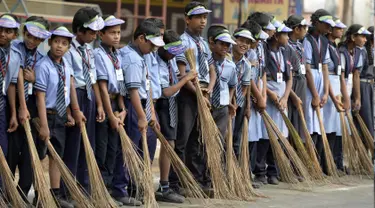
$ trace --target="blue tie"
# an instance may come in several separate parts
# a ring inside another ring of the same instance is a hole
[[[127,92],[127,89],[126,89],[124,81],[117,81],[119,86],[120,94],[123,96],[125,96]],[[111,59],[112,59],[114,63],[118,63],[117,60],[118,60],[116,54],[114,52],[110,52]],[[123,70],[121,69],[116,69],[117,66],[115,66],[115,70]]]
[[[59,64],[55,63],[59,76],[58,87],[57,91],[56,108],[57,111],[59,116],[66,120],[67,118],[66,106],[65,95],[65,86],[63,76],[65,76],[64,68],[62,64]]]
[[[86,47],[84,46],[80,46],[78,47],[81,53],[82,61],[83,71],[83,75],[85,80],[87,93],[87,96],[89,100],[92,100],[92,83],[89,71],[89,68],[87,60],[88,60],[86,54]]]
[[[198,71],[200,75],[201,75],[203,79],[204,78],[208,75],[208,69],[206,63],[206,57],[200,43],[198,43],[200,42],[194,39],[195,44],[196,43],[198,51],[198,59],[199,67],[199,71]]]
[[[216,63],[215,68],[215,72],[216,70],[217,77],[213,90],[212,95],[212,99],[211,101],[213,106],[217,108],[220,107],[220,88],[221,74],[219,72],[219,68],[218,70],[219,63]]]
[[[176,128],[177,120],[177,108],[176,99],[174,96],[170,96],[168,100],[169,102],[169,106],[170,122],[170,126],[174,128],[175,126]],[[170,63],[168,63],[168,65],[170,76],[170,84],[171,86],[175,84],[177,80],[177,77],[174,71],[173,71]]]
[[[242,84],[241,82],[243,81],[239,81],[237,85],[236,91],[237,99],[236,101],[238,106],[241,107],[243,107],[244,101],[245,100],[242,92]],[[237,74],[238,80],[241,80],[242,76],[243,65],[243,61],[241,61],[237,64],[236,68],[237,66]]]
[[[4,85],[5,88],[5,85],[3,84],[5,81],[3,74],[4,73],[5,75],[6,67],[6,56],[7,54],[5,50],[6,49],[0,48],[1,56],[0,61],[2,66],[0,74],[0,85],[1,89],[0,102],[0,110],[3,110],[5,106],[5,98],[2,92],[6,90],[4,89],[2,89]]]
[[[27,51],[26,58],[27,56],[26,61],[26,66],[24,66],[26,70],[27,67],[31,67],[33,64],[33,55],[32,51]],[[27,80],[24,79],[24,87],[25,99],[27,102],[29,98],[28,91],[28,84],[29,84]]]

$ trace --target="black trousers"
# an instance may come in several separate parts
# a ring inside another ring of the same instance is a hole
[[[365,83],[361,82],[360,84],[361,102],[361,108],[359,112],[366,125],[373,137],[374,139],[374,132],[375,134],[374,127],[374,111],[373,98],[374,94],[373,89],[373,85],[369,83]],[[360,130],[358,122],[354,119],[358,128]]]
[[[236,113],[236,114],[233,131],[233,147],[235,154],[237,158],[239,157],[241,142],[242,132],[244,116],[245,116],[246,103],[245,102],[243,107],[238,107]]]
[[[293,125],[298,132],[302,139],[304,143],[305,142],[304,133],[302,125],[302,121],[299,114],[297,109],[289,98],[288,105],[288,116]],[[298,97],[302,100],[303,104],[303,108],[305,111],[306,96],[306,92],[307,86],[306,79],[304,75],[300,75],[302,76],[294,76],[293,79],[293,84],[292,88]]]
[[[257,142],[249,142],[249,148],[250,164],[250,169],[252,170],[250,170],[252,173],[255,168],[256,161],[257,151]]]
[[[336,136],[336,133],[329,133],[331,134],[327,134],[327,137],[332,155],[337,168],[340,170],[343,170],[343,162],[342,141],[342,137],[340,136]],[[317,152],[317,156],[320,163],[322,169],[325,174],[327,174],[327,167],[325,153],[322,138],[322,136],[315,133],[312,136],[313,141],[315,144]]]
[[[268,139],[260,139],[257,143],[257,149],[256,153],[257,153],[256,157],[255,166],[253,171],[254,175],[259,176],[265,176],[265,175],[269,177],[272,176],[278,176],[278,173],[270,142]]]

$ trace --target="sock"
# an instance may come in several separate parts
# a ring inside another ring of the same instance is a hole
[[[58,196],[60,196],[60,188],[52,188],[51,191],[53,194],[53,195],[57,197]]]
[[[160,181],[160,188],[161,192],[165,192],[169,190],[169,182],[167,181]]]

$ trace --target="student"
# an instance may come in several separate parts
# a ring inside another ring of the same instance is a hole
[[[340,55],[335,40],[342,38],[343,32],[346,27],[339,19],[333,18],[335,25],[330,32],[326,36],[329,42],[329,46],[330,62],[328,63],[329,79],[330,83],[329,87],[329,91],[330,96],[326,104],[323,109],[324,117],[325,115],[324,125],[328,140],[336,165],[339,170],[344,171],[343,167],[342,140],[342,131],[340,123],[340,112],[348,111],[350,104],[350,99],[347,93],[345,79],[341,64]],[[325,160],[324,158],[322,170],[327,174]],[[343,97],[344,102],[340,101]],[[323,154],[321,157],[325,158]]]
[[[177,33],[172,30],[166,30],[163,39],[166,45],[158,49],[157,59],[160,73],[160,83],[162,90],[162,95],[155,105],[155,109],[158,114],[161,132],[168,141],[171,146],[174,147],[177,133],[177,124],[178,120],[176,95],[179,91],[187,82],[197,78],[197,72],[191,71],[179,80],[176,73],[177,67],[175,56],[183,53],[186,49]],[[159,159],[160,177],[159,188],[156,193],[156,200],[175,203],[184,203],[184,197],[174,192],[169,186],[168,180],[171,163],[170,159],[164,147],[161,146]]]
[[[104,109],[106,113],[106,120],[101,123],[97,123],[96,128],[96,137],[100,138],[95,141],[96,145],[96,159],[107,187],[118,204],[140,206],[141,203],[128,195],[127,189],[124,179],[128,173],[124,166],[119,135],[117,131],[119,125],[123,125],[126,114],[126,110],[123,98],[126,94],[124,82],[124,75],[120,53],[116,48],[120,42],[121,32],[121,26],[125,21],[116,18],[112,15],[103,15],[104,23],[104,27],[99,33],[101,41],[100,46],[94,50],[95,61],[95,65],[97,72],[97,78]],[[119,112],[118,116],[113,112]]]
[[[250,82],[252,67],[251,63],[249,61],[245,56],[250,47],[251,42],[255,42],[251,32],[244,28],[239,28],[234,31],[233,37],[235,37],[236,45],[233,45],[232,50],[233,61],[236,65],[237,78],[238,80],[236,91],[236,103],[237,107],[234,127],[233,132],[233,145],[234,151],[237,157],[239,156],[240,148],[241,144],[241,140],[243,121],[244,117],[250,118],[250,102],[247,95]]]
[[[72,66],[74,74],[74,85],[76,89],[78,102],[81,110],[87,119],[86,126],[87,133],[93,150],[95,150],[95,127],[96,121],[103,122],[105,118],[105,115],[98,85],[96,79],[97,79],[95,66],[94,51],[90,43],[96,39],[97,33],[99,31],[104,27],[104,22],[95,9],[90,7],[85,7],[78,10],[74,16],[72,26],[73,24],[73,33],[76,35],[72,40],[70,48],[64,56],[68,64]],[[85,154],[81,137],[81,133],[80,126],[75,125],[75,126],[67,129],[67,137],[66,144],[69,148],[63,158],[64,162],[72,173],[83,187],[88,191],[89,184]],[[63,194],[69,195],[67,190],[65,190],[65,186],[63,186]]]
[[[18,126],[17,116],[16,109],[16,85],[21,65],[22,67],[21,58],[22,54],[18,49],[11,44],[11,41],[15,39],[18,34],[18,30],[20,25],[17,17],[11,14],[4,14],[0,16],[0,71],[1,69],[0,77],[0,87],[2,95],[0,97],[0,146],[4,154],[7,155],[8,151],[8,134],[17,130]],[[0,184],[0,189],[2,186]],[[0,180],[1,183],[1,177]]]
[[[76,96],[76,92],[73,83],[73,76],[71,73],[71,67],[63,56],[68,50],[73,36],[66,27],[61,26],[52,31],[52,35],[48,42],[51,48],[46,56],[42,58],[35,68],[36,81],[34,87],[36,91],[36,102],[38,111],[38,115],[40,119],[40,127],[39,138],[44,141],[49,139],[59,156],[63,157],[65,148],[66,134],[66,126],[80,125],[81,121],[85,123],[86,119],[80,111]],[[51,188],[58,204],[62,207],[73,207],[72,204],[61,198],[60,187],[60,183],[61,175],[55,160],[49,160],[49,172]],[[36,191],[34,202],[36,202],[39,196]],[[45,155],[39,159],[44,159]]]
[[[37,49],[38,45],[50,36],[48,21],[41,17],[31,16],[25,21],[23,28],[23,41],[15,40],[11,44],[21,52],[21,62],[23,66],[22,70],[20,70],[23,76],[19,76],[18,83],[19,91],[18,89],[19,98],[17,99],[17,103],[21,110],[21,104],[25,101],[27,110],[30,114],[31,119],[37,117],[36,99],[33,90],[33,86],[35,83],[35,66],[43,57],[42,53]],[[12,133],[9,142],[9,150],[7,158],[9,166],[13,174],[15,174],[17,166],[19,170],[19,179],[18,183],[19,187],[25,195],[27,197],[33,181],[32,179],[33,173],[31,164],[31,160],[29,152],[29,147],[27,141],[26,132],[20,125],[16,132]],[[37,132],[33,125],[31,125],[32,129],[32,134],[37,147],[39,146],[42,141],[36,138]],[[21,85],[24,90],[20,90]],[[22,101],[18,99],[22,97]],[[24,80],[20,81],[22,77]],[[24,121],[20,121],[22,124]]]
[[[307,88],[305,63],[306,59],[304,55],[304,50],[302,42],[308,30],[308,25],[306,20],[302,16],[296,15],[292,15],[285,21],[285,25],[293,30],[288,34],[289,36],[288,47],[291,47],[293,50],[291,60],[290,60],[293,67],[292,76],[293,74],[293,83],[292,90],[290,96],[288,108],[288,112],[289,118],[295,128],[298,132],[304,143],[305,141],[304,132],[301,118],[298,111],[298,107],[301,106],[304,112],[308,105],[306,102],[306,92]]]
[[[201,148],[199,141],[199,134],[197,124],[197,109],[196,90],[192,82],[190,80],[180,91],[177,97],[179,121],[178,122],[177,139],[175,142],[175,150],[177,154],[186,164],[198,182],[206,189],[210,189],[211,185],[210,180],[207,174],[205,161],[204,160],[203,154],[200,154]],[[206,9],[206,7],[201,3],[193,1],[189,3],[185,6],[185,22],[187,26],[186,30],[181,36],[183,44],[188,48],[193,48],[196,59],[196,64],[195,68],[198,73],[198,80],[204,94],[208,96],[211,94],[216,78],[216,74],[212,58],[206,43],[201,36],[203,30],[207,23],[207,16],[211,11]],[[191,68],[183,53],[180,55],[176,56],[177,65],[181,76],[184,76]],[[178,176],[171,170],[170,181],[170,185],[178,193],[182,192],[178,184]],[[209,104],[208,98],[205,103]]]
[[[281,115],[280,110],[287,114],[287,104],[293,81],[293,77],[291,74],[291,65],[289,61],[289,57],[288,48],[284,48],[288,42],[288,32],[293,31],[283,24],[277,28],[274,36],[268,40],[265,46],[267,83],[267,106],[266,111],[286,138],[288,135],[288,130]],[[263,138],[260,139],[257,144],[257,160],[254,172],[256,176],[255,180],[263,183],[268,183],[276,186],[279,183],[277,170],[271,147],[270,146],[269,138],[265,126],[263,129]],[[265,177],[267,174],[267,181]]]
[[[159,30],[153,23],[144,20],[136,29],[133,36],[135,40],[126,46],[120,49],[121,53],[121,59],[125,78],[124,82],[128,93],[125,103],[128,113],[125,122],[125,126],[127,133],[137,147],[142,150],[142,133],[147,132],[149,122],[153,121],[157,128],[161,129],[155,115],[155,109],[151,107],[152,103],[152,90],[150,82],[150,73],[143,56],[154,51],[159,47],[164,46],[164,43]],[[130,179],[127,175],[125,182],[126,187],[130,183]]]
[[[272,38],[276,31],[276,30],[275,26],[272,23],[273,17],[265,13],[261,12],[254,12],[248,16],[248,20],[252,20],[258,23],[262,28],[264,32],[265,32],[270,36],[267,38]],[[273,20],[275,21],[274,22],[277,26],[278,21]]]
[[[306,69],[306,77],[308,89],[307,88],[306,99],[307,107],[305,113],[305,118],[309,132],[317,148],[317,154],[319,158],[322,153],[322,147],[321,132],[317,115],[315,109],[318,107],[322,108],[327,102],[329,93],[328,64],[330,59],[330,55],[328,49],[328,40],[323,36],[330,31],[330,27],[335,25],[331,15],[325,9],[319,9],[311,15],[312,28],[310,29],[303,42],[306,61],[305,67]],[[321,108],[321,114],[324,121],[324,115]]]

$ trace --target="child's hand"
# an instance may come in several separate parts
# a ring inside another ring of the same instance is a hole
[[[27,68],[23,70],[24,79],[28,81],[28,82],[35,83],[35,74],[34,70],[33,70],[29,67],[27,67]]]
[[[18,114],[18,118],[19,118],[21,124],[23,125],[25,122],[25,121],[30,119],[30,115],[28,109],[23,108],[19,108]]]
[[[328,94],[324,94],[322,98],[321,99],[320,106],[321,108],[327,103],[328,99]]]
[[[293,105],[296,107],[302,106],[303,104],[302,100],[297,96],[290,96],[290,99],[292,99]]]
[[[142,133],[143,131],[147,131],[148,123],[146,118],[141,118],[143,119],[138,119],[138,127],[140,132]]]
[[[260,99],[260,100],[256,102],[256,105],[258,109],[262,111],[266,109],[267,101],[266,99]]]
[[[10,133],[16,131],[16,128],[17,130],[19,123],[18,125],[17,117],[15,116],[11,116],[9,124],[9,127],[7,131],[8,132]]]
[[[246,107],[245,114],[246,118],[249,119],[250,119],[251,114],[251,110],[250,107]]]
[[[350,108],[350,99],[344,99],[343,103],[343,107],[345,111],[348,111]]]
[[[336,97],[335,97],[333,101],[333,102],[335,106],[337,111],[339,112],[343,112],[345,111],[343,105],[343,103],[342,103],[340,98]]]
[[[73,110],[73,116],[77,125],[79,125],[83,122],[84,124],[87,120],[83,114],[80,110]]]
[[[320,99],[320,97],[319,96],[313,96],[311,104],[314,110],[315,108],[316,110],[316,106],[317,108],[321,102]]]
[[[50,136],[50,132],[48,126],[41,126],[41,127],[39,131],[39,138],[44,141],[48,140]]]
[[[280,99],[279,104],[280,111],[281,109],[282,111],[286,109],[287,107],[287,101],[288,101],[284,96]]]
[[[196,71],[191,71],[186,75],[186,79],[189,81],[191,81],[198,77],[198,72]]]
[[[119,127],[120,119],[115,116],[111,117],[109,117],[109,122],[112,129],[116,129],[116,131]]]
[[[119,125],[124,125],[124,120],[127,114],[127,111],[125,110],[121,112],[117,115],[117,119],[118,117],[120,122]]]
[[[229,114],[231,117],[235,117],[236,115],[236,109],[237,111],[236,105],[235,107],[232,103],[230,104],[229,104],[228,108]]]
[[[353,105],[353,111],[359,111],[361,107],[361,103],[360,99],[355,99]]]
[[[67,116],[67,123],[66,121],[65,126],[70,127],[74,126],[75,125],[75,121],[73,117],[72,117],[70,113],[68,113]]]
[[[103,107],[97,107],[97,115],[96,120],[97,122],[102,123],[105,119],[105,113],[103,109]]]

